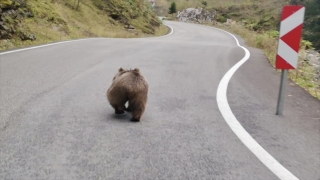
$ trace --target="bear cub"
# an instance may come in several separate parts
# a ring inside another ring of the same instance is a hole
[[[132,116],[131,121],[135,122],[139,122],[144,111],[146,106],[147,101],[148,89],[148,84],[145,79],[141,74],[138,68],[136,68],[133,70],[126,70],[122,68],[119,68],[118,73],[114,76],[113,81],[110,87],[107,91],[107,98],[110,104],[115,110],[115,114],[122,114],[126,111],[131,112]],[[125,105],[128,100],[128,106],[126,109]]]

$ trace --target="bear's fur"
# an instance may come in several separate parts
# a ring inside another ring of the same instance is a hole
[[[115,110],[115,114],[122,114],[126,111],[132,112],[132,116],[131,121],[138,122],[140,121],[141,117],[144,112],[146,105],[147,101],[148,89],[148,84],[145,79],[141,74],[138,68],[131,70],[126,70],[119,68],[118,72],[113,79],[113,81],[110,87],[107,91],[107,98],[110,104]],[[127,101],[129,101],[127,109],[125,105]]]

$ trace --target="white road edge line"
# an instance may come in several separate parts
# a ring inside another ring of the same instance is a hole
[[[236,118],[233,113],[228,103],[227,98],[227,90],[228,84],[233,75],[241,65],[245,63],[250,57],[250,52],[244,47],[240,45],[238,39],[232,34],[226,31],[216,28],[214,28],[225,32],[232,36],[236,41],[237,45],[242,48],[245,52],[245,56],[228,71],[223,77],[220,82],[218,86],[217,93],[217,101],[219,109],[222,115],[229,126],[242,142],[246,145],[248,149],[252,151],[261,162],[267,167],[277,176],[282,180],[298,180],[298,178],[291,173],[274,158],[255,141],[251,136],[242,126]]]
[[[61,44],[72,42],[81,41],[92,39],[104,39],[102,38],[84,38],[86,39],[82,39],[72,40],[64,41],[53,43],[42,45],[35,46],[27,48],[23,48],[15,50],[11,50],[3,52],[0,52],[0,55],[10,54],[11,53],[23,51],[28,50],[40,48],[50,46]],[[166,26],[171,30],[170,33],[163,36],[159,36],[159,37],[163,37],[168,36],[173,34],[173,28],[171,26],[167,25]]]
[[[169,36],[173,34],[173,28],[171,26],[167,25],[164,26],[166,26],[170,29],[170,33],[163,36],[158,36],[160,37],[164,37]]]
[[[84,39],[72,40],[59,42],[53,43],[42,45],[35,46],[26,48],[19,49],[15,50],[7,51],[0,53],[0,55],[8,54],[12,53],[17,52],[28,50],[39,48],[50,46],[61,44],[66,43],[80,41],[91,39],[93,38],[87,38],[89,39]]]

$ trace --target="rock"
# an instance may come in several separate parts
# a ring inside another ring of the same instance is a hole
[[[28,11],[26,13],[25,11],[25,16],[29,18],[35,17],[34,16],[34,14],[32,12]]]
[[[126,27],[124,28],[129,29],[133,29],[131,30],[135,29],[135,27],[129,24],[124,26]]]
[[[29,34],[25,32],[20,32],[20,38],[22,41],[29,40],[33,41],[36,40],[36,36],[33,34]]]
[[[311,64],[313,65],[315,69],[319,69],[320,67],[320,65],[315,64]]]
[[[5,14],[3,13],[0,18],[0,21],[5,21],[6,19]]]
[[[29,35],[29,39],[33,41],[36,40],[36,36],[34,34],[30,34],[32,35]]]
[[[1,23],[0,24],[0,29],[7,31],[11,30],[9,29],[11,28],[6,25]]]
[[[13,19],[15,19],[18,15],[17,11],[13,10],[9,10],[8,12],[7,10],[7,14]]]
[[[12,7],[13,3],[11,0],[1,0],[0,3],[0,8],[2,9],[6,9]]]
[[[4,24],[1,20],[0,23],[0,30],[4,30]]]
[[[25,1],[27,0],[15,0],[15,2],[17,2],[20,6],[21,7],[26,7],[26,2]]]
[[[313,50],[309,50],[304,52],[306,53],[303,55],[304,60],[308,62],[307,63],[313,67],[314,69],[315,74],[314,75],[315,81],[319,81],[320,79],[320,55],[317,51]]]
[[[227,19],[225,23],[227,24],[231,24],[232,23],[232,19]]]
[[[187,8],[182,11],[178,11],[177,18],[179,21],[186,22],[203,23],[207,22],[208,23],[213,22],[215,17],[216,12],[210,12],[201,8]]]
[[[7,32],[3,30],[0,30],[0,39],[4,38],[7,34]]]
[[[0,31],[0,39],[9,39],[13,36],[9,33],[7,32],[9,31],[1,30]]]
[[[314,55],[312,54],[308,54],[307,58],[310,60],[313,59]]]
[[[34,14],[31,12],[26,8],[19,8],[17,11],[19,12],[17,13],[23,17],[31,18],[34,17]]]
[[[24,17],[32,17],[34,16],[30,9],[26,6],[25,0],[0,0],[0,40],[7,39],[9,39],[15,36],[17,36],[25,40],[34,40],[36,39],[35,35],[23,33],[20,33],[20,27],[22,26],[21,22]]]

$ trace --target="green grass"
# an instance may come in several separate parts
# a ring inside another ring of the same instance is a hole
[[[27,18],[21,21],[25,30],[30,33],[35,35],[38,38],[34,41],[22,41],[16,36],[9,40],[0,40],[0,50],[5,50],[13,48],[21,47],[59,41],[91,37],[129,38],[159,36],[167,33],[167,28],[162,24],[148,7],[148,4],[143,4],[144,0],[133,0],[129,1],[125,0],[113,0],[111,5],[102,0],[91,0],[81,1],[79,8],[75,10],[74,0],[52,0],[48,1],[36,0],[27,0],[27,6],[34,13],[34,18]],[[110,11],[117,11],[122,13],[118,15],[125,17],[125,22],[122,22],[122,19],[116,20],[110,17]],[[136,28],[130,31],[124,28],[126,23],[131,24]],[[134,7],[136,10],[129,9]],[[159,26],[156,24],[160,22]]]
[[[271,66],[275,68],[275,60],[277,48],[277,33],[273,31],[268,31],[263,33],[259,33],[254,31],[249,30],[242,26],[237,24],[227,25],[220,24],[215,27],[223,29],[238,35],[242,37],[246,42],[247,46],[255,47],[261,49],[265,54],[269,61]],[[288,77],[295,83],[304,89],[313,96],[320,99],[320,84],[319,80],[316,80],[316,74],[315,69],[301,58],[302,54],[305,53],[305,47],[303,44],[311,45],[307,42],[302,42],[302,48],[300,51],[300,55],[298,64],[298,68],[294,70],[289,70]]]

